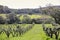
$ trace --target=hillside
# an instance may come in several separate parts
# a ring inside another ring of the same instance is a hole
[[[41,9],[46,9],[50,7],[49,6],[47,7],[43,7],[32,9],[27,8],[23,9],[12,9],[6,6],[0,5],[0,13],[5,13],[3,14],[9,13],[7,14],[12,13],[23,14],[29,14],[27,13],[31,14],[29,13],[36,14],[41,14],[41,10],[42,11]],[[60,6],[50,6],[52,7],[60,10]]]

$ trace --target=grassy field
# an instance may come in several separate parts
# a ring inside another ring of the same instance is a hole
[[[11,34],[9,38],[6,38],[8,37],[4,34],[1,34],[0,36],[0,40],[55,40],[54,36],[53,38],[51,38],[47,36],[46,35],[43,30],[42,28],[42,24],[35,24],[34,27],[23,35],[18,37],[12,37]],[[14,25],[16,24],[4,25],[6,24],[0,26],[0,27],[7,26],[5,27],[9,26],[13,26],[11,27],[18,25],[25,27],[31,24],[18,24]],[[52,27],[52,25],[50,24],[46,24],[47,27]]]
[[[53,38],[51,38],[47,36],[46,35],[43,30],[42,28],[42,24],[35,24],[34,27],[23,35],[18,37],[12,37],[12,36],[11,34],[9,38],[8,39],[5,33],[0,35],[0,40],[55,40],[54,36]],[[13,28],[17,26],[18,25],[24,27],[26,27],[30,25],[31,24],[0,24],[0,27],[4,27],[5,28],[11,26]],[[43,17],[47,18],[51,18],[51,16],[43,15],[27,15],[31,17],[31,19],[36,18],[45,18]],[[2,17],[6,18],[6,14],[0,14],[0,16],[4,16]],[[52,27],[52,25],[50,24],[46,24],[47,27]],[[23,15],[19,18],[22,20],[23,16]]]
[[[38,15],[34,14],[31,15],[25,14],[28,15],[31,19],[36,18],[45,18],[43,17],[48,18],[53,18],[51,16],[47,15],[40,15],[42,14]],[[6,14],[0,14],[0,16],[3,16],[1,17],[6,18]],[[21,18],[22,20],[24,15],[21,15],[20,18],[20,20]],[[17,14],[18,17],[20,14]]]

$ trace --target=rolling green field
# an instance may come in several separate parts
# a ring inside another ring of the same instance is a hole
[[[31,15],[25,14],[28,15],[31,19],[36,18],[45,18],[43,17],[48,18],[53,18],[51,16],[47,15],[40,15],[42,14],[38,15],[34,14]],[[3,16],[1,17],[6,18],[6,14],[0,14],[0,16]],[[19,14],[16,15],[21,17],[20,18],[20,19],[24,19],[23,18],[24,15],[19,16],[21,15]]]
[[[21,36],[16,37],[12,37],[11,34],[9,38],[6,38],[8,37],[4,34],[1,34],[0,36],[0,40],[55,40],[54,36],[53,38],[51,38],[47,36],[46,35],[43,30],[42,28],[42,24],[35,24],[33,28]],[[7,26],[15,27],[16,25],[24,26],[22,27],[26,27],[31,24],[15,24],[17,25],[14,24],[8,24],[10,25],[3,24],[5,25],[0,25],[0,27],[9,27]],[[47,27],[52,27],[52,25],[50,24],[46,24]]]

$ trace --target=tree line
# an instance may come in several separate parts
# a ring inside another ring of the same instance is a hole
[[[39,9],[28,9],[30,8],[24,9],[12,9],[7,6],[0,5],[0,13],[3,13],[8,14],[12,12],[19,14],[24,13],[22,14],[27,14],[30,13],[28,14],[35,13],[41,13]]]
[[[39,24],[43,23],[45,20],[46,24],[51,24],[49,23],[54,22],[54,19],[52,18],[32,18],[31,20],[31,17],[27,15],[18,15],[14,13],[9,13],[11,14],[6,14],[6,18],[5,18],[2,16],[0,16],[0,24],[15,24],[13,23],[22,24],[33,24],[31,23]],[[23,16],[23,18],[21,20],[20,18]]]
[[[1,13],[5,14],[6,12],[6,14],[13,13],[22,14],[20,13],[25,14],[26,13],[27,14],[31,14],[29,15],[37,13],[38,14],[43,14],[52,16],[55,20],[56,23],[60,24],[60,6],[53,6],[49,5],[46,7],[41,7],[37,9],[38,8],[34,9],[13,9],[9,8],[6,6],[4,6],[0,5],[0,15]],[[1,19],[3,18],[1,17],[0,17]],[[34,18],[33,20],[35,21]],[[12,18],[11,17],[11,19],[12,19]],[[10,21],[11,21],[11,20],[10,19]],[[3,22],[4,24],[4,21]],[[13,22],[13,21],[12,20],[12,22]],[[10,23],[10,22],[9,21],[9,23]]]

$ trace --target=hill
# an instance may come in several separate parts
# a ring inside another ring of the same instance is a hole
[[[27,13],[36,14],[43,14],[41,12],[42,10],[40,9],[45,9],[49,8],[49,6],[47,7],[43,7],[32,9],[27,8],[23,9],[12,9],[6,6],[0,5],[0,13],[2,13],[7,14],[8,12],[8,14],[11,13],[23,14],[29,14]],[[60,6],[50,6],[52,7],[60,10]]]

